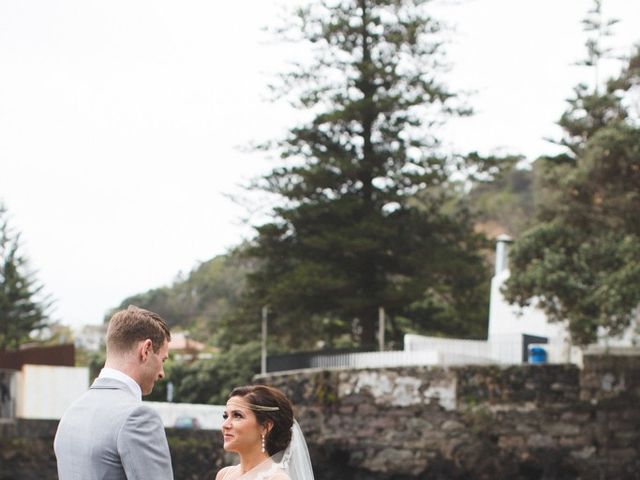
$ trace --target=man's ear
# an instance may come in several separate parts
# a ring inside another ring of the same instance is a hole
[[[146,361],[148,357],[148,355],[152,352],[153,348],[153,344],[151,340],[147,339],[139,343],[138,352],[139,352],[139,356],[142,361]]]

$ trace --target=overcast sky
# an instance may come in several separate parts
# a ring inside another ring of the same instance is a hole
[[[246,153],[242,149],[253,142],[277,137],[294,124],[295,114],[284,105],[267,102],[267,84],[292,56],[292,50],[272,43],[261,28],[273,24],[284,0],[188,1],[0,0],[0,199],[9,210],[11,225],[22,234],[23,249],[47,291],[56,301],[53,317],[73,327],[101,322],[106,310],[119,304],[127,296],[171,283],[176,276],[236,245],[252,233],[245,220],[255,219],[255,212],[230,200],[248,180],[275,165],[263,155]],[[543,137],[558,137],[557,121],[576,82],[592,80],[591,72],[571,64],[584,57],[586,38],[579,23],[593,2],[586,0],[473,0],[434,5],[434,14],[457,30],[448,49],[452,68],[448,83],[457,88],[476,91],[470,102],[477,116],[450,124],[445,139],[453,150],[518,151],[530,157],[558,151]],[[640,38],[640,1],[604,0],[605,14],[621,19],[611,45],[625,55]],[[606,72],[614,73],[620,66],[611,62]]]

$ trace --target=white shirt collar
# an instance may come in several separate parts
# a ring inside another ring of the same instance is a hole
[[[101,371],[98,378],[108,378],[118,380],[126,384],[127,386],[138,400],[138,401],[142,401],[142,393],[140,385],[129,376],[122,372],[118,370],[112,368],[105,367]]]

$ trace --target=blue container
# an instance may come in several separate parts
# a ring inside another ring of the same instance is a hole
[[[529,348],[528,358],[528,362],[534,364],[541,364],[547,362],[547,351],[542,347],[538,346],[534,346]]]

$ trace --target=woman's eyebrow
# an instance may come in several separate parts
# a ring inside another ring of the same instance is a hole
[[[225,409],[224,412],[225,413],[229,414],[236,413],[243,413],[242,410],[237,409],[233,409],[229,411]]]

